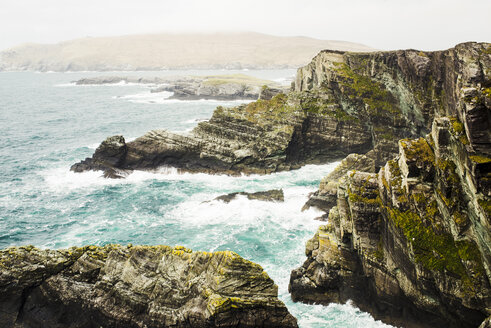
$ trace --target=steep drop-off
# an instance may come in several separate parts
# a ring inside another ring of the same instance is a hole
[[[132,246],[109,245],[102,247],[97,246],[75,247],[63,250],[41,250],[31,246],[10,248],[0,251],[0,321],[2,327],[30,328],[47,327],[235,327],[297,327],[296,320],[277,297],[277,287],[261,267],[229,251],[212,253],[194,252],[183,247],[155,246]]]
[[[466,43],[449,50],[430,53],[403,51],[365,55],[321,53],[306,67],[298,72],[296,89],[317,89],[332,85],[339,69],[350,77],[350,83],[337,85],[345,89],[338,94],[347,102],[365,102],[369,120],[385,109],[390,111],[395,107],[366,91],[379,84],[398,96],[400,112],[394,112],[394,123],[386,122],[385,132],[392,134],[399,115],[412,115],[416,133],[423,134],[425,138],[399,140],[397,155],[377,169],[382,159],[390,154],[382,151],[374,158],[376,165],[370,166],[370,157],[353,155],[346,159],[338,171],[325,178],[306,206],[316,206],[325,211],[328,221],[306,245],[307,261],[292,273],[289,287],[293,300],[318,303],[343,302],[350,299],[377,318],[405,327],[476,327],[490,314],[491,302],[491,197],[491,71],[491,44]]]
[[[407,327],[476,327],[490,314],[491,246],[490,228],[491,180],[491,45],[487,43],[464,43],[446,51],[426,52],[412,50],[366,53],[346,53],[335,51],[323,51],[298,72],[292,92],[233,108],[217,108],[210,120],[199,124],[189,135],[183,136],[163,131],[153,131],[129,143],[121,136],[112,137],[103,142],[92,157],[72,166],[73,171],[104,170],[107,177],[121,177],[135,169],[151,169],[164,165],[175,166],[183,170],[216,173],[266,173],[296,168],[303,164],[324,162],[348,156],[331,176],[325,178],[306,206],[316,206],[327,212],[321,219],[329,221],[307,245],[307,259],[302,267],[291,272],[290,290],[294,300],[320,303],[343,302],[349,299],[378,318]]]

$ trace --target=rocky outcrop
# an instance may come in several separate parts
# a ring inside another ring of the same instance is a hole
[[[201,100],[199,99],[228,101],[237,100],[256,100],[261,97],[261,99],[270,99],[275,95],[288,90],[274,81],[264,80],[241,74],[232,74],[230,75],[202,76],[155,77],[125,77],[109,76],[86,78],[80,79],[74,82],[77,85],[98,85],[126,83],[133,83],[157,85],[149,92],[154,93],[167,91],[173,93],[167,99],[190,100]]]
[[[173,327],[297,327],[295,318],[291,316],[285,306],[277,297],[277,287],[260,266],[244,259],[230,251],[210,253],[192,251],[183,247],[153,246],[132,246],[108,245],[103,247],[91,246],[61,250],[42,250],[32,247],[13,247],[0,251],[0,321],[3,327]]]
[[[324,51],[314,58],[311,64],[299,69],[293,91],[287,95],[279,94],[269,100],[261,99],[253,103],[232,108],[218,107],[209,121],[200,123],[189,135],[183,136],[161,131],[154,131],[128,144],[128,151],[125,159],[115,168],[126,170],[155,168],[162,165],[171,165],[186,171],[235,174],[244,173],[267,173],[296,168],[307,163],[319,163],[343,158],[351,153],[363,154],[373,150],[370,156],[374,161],[374,169],[377,170],[398,153],[398,139],[419,137],[429,132],[434,117],[447,115],[457,117],[471,128],[472,134],[467,135],[476,151],[488,151],[489,132],[487,114],[482,103],[460,117],[457,109],[463,106],[463,99],[478,101],[487,74],[488,44],[466,43],[446,51],[432,52],[422,52],[413,50],[366,53],[346,53],[334,51]],[[87,161],[84,169],[101,169]],[[74,165],[73,170],[80,171],[82,166]]]
[[[284,194],[282,189],[274,189],[272,190],[255,192],[251,193],[247,192],[236,192],[223,195],[217,197],[213,200],[219,200],[225,202],[223,203],[228,203],[233,200],[237,198],[237,196],[246,196],[250,200],[256,200],[274,202],[284,202]]]
[[[117,165],[105,165],[101,159],[93,157],[72,166],[72,171],[79,172],[89,169],[96,170],[122,170],[127,172],[136,169],[152,169],[162,166],[174,166],[184,171],[235,174],[246,173],[257,173],[262,174],[295,168],[306,163],[317,163],[339,158],[353,152],[363,152],[370,148],[370,136],[361,123],[339,123],[330,116],[312,113],[302,108],[296,94],[278,94],[270,100],[260,100],[256,102],[232,108],[218,107],[209,121],[201,122],[189,135],[179,135],[160,130],[152,131],[134,141],[126,143],[127,151],[124,159]]]
[[[311,204],[325,210],[329,220],[306,245],[307,261],[292,272],[289,289],[295,301],[322,303],[341,302],[351,299],[363,310],[368,311],[380,320],[405,327],[477,327],[490,315],[491,301],[491,212],[491,190],[489,182],[491,177],[491,80],[490,76],[491,54],[489,44],[466,43],[444,52],[426,53],[410,51],[368,55],[366,64],[375,80],[382,81],[390,88],[398,89],[416,104],[424,104],[418,111],[423,117],[431,118],[430,133],[423,138],[403,139],[398,142],[398,155],[380,168],[368,172],[350,171],[340,178],[336,176],[325,179]],[[316,74],[297,79],[297,84],[324,84],[330,72],[326,69],[323,74],[313,70]],[[314,62],[318,70],[327,61],[326,53]],[[399,67],[400,71],[388,70],[387,67]],[[353,56],[353,61],[361,63],[360,58]],[[357,93],[354,101],[365,96]],[[421,132],[426,130],[422,119]]]

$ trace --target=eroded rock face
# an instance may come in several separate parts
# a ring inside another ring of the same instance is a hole
[[[295,301],[323,303],[353,301],[361,308],[386,322],[407,327],[476,327],[491,313],[491,220],[490,205],[491,143],[490,132],[491,96],[490,89],[491,45],[468,43],[443,52],[425,53],[414,51],[403,51],[352,56],[323,52],[296,77],[298,88],[332,85],[332,72],[340,67],[348,74],[353,76],[352,85],[337,84],[346,90],[340,94],[347,98],[355,92],[351,101],[369,98],[355,89],[368,90],[372,83],[384,83],[389,89],[411,100],[405,104],[412,104],[421,131],[426,131],[427,118],[431,118],[430,133],[423,138],[399,140],[397,157],[377,169],[380,154],[366,154],[364,159],[374,159],[376,167],[361,164],[349,172],[349,166],[359,164],[358,155],[345,159],[340,168],[324,179],[305,207],[315,206],[325,211],[328,221],[306,245],[307,261],[292,272],[289,289]],[[355,65],[345,66],[346,60],[369,70],[371,82],[348,71]],[[384,108],[377,105],[376,113]],[[337,57],[340,64],[333,63]]]
[[[343,177],[331,183],[335,192],[329,193],[336,203],[330,202],[328,224],[321,227],[306,248],[307,262],[292,272],[289,289],[295,301],[322,303],[353,301],[361,308],[386,322],[407,327],[477,327],[487,315],[491,304],[490,267],[491,226],[487,192],[473,176],[472,155],[465,151],[467,146],[463,144],[448,118],[437,118],[434,123],[432,133],[425,138],[400,140],[399,145],[399,156],[389,162],[377,173],[350,171]],[[325,187],[318,192],[329,190]]]
[[[42,250],[31,247],[13,247],[0,251],[0,321],[3,327],[180,327],[297,327],[295,318],[291,316],[285,306],[277,297],[277,287],[260,266],[244,259],[232,252],[194,252],[183,247],[153,246],[130,246],[108,245],[103,247],[91,246],[61,250]]]
[[[364,154],[371,150],[375,171],[398,153],[397,140],[404,138],[416,138],[429,132],[434,116],[456,116],[470,132],[467,136],[476,151],[486,152],[491,136],[485,98],[481,96],[489,83],[489,44],[467,43],[445,51],[431,52],[419,52],[414,50],[370,53],[346,53],[334,51],[323,51],[312,60],[310,64],[298,70],[293,92],[288,94],[266,95],[256,102],[232,108],[218,107],[209,121],[201,122],[189,135],[183,136],[163,131],[152,131],[128,144],[128,150],[125,158],[116,168],[121,170],[150,169],[165,165],[173,166],[185,171],[234,174],[245,173],[257,173],[262,174],[297,168],[306,163],[322,163],[342,158],[352,153]],[[84,169],[102,169],[96,165],[86,165]]]

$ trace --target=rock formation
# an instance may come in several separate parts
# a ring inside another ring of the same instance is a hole
[[[163,165],[175,166],[183,170],[228,173],[266,173],[297,168],[306,163],[318,163],[346,157],[340,168],[324,179],[305,207],[317,206],[326,212],[322,219],[328,221],[307,244],[307,261],[291,274],[290,289],[293,300],[318,303],[343,302],[350,298],[362,309],[387,322],[409,327],[476,327],[490,314],[491,302],[491,214],[491,44],[470,42],[445,51],[425,52],[413,50],[366,53],[345,53],[337,51],[323,51],[298,72],[292,92],[233,108],[217,108],[209,121],[200,123],[189,135],[182,136],[156,130],[127,144],[118,141],[121,157],[118,161],[97,154],[114,154],[111,140],[102,144],[93,157],[72,166],[73,171],[97,169],[124,174],[134,169],[151,169]]]
[[[199,100],[199,99],[228,101],[229,100],[245,100],[270,99],[276,94],[287,91],[287,88],[273,81],[260,79],[242,74],[231,74],[227,75],[203,76],[152,77],[131,77],[105,76],[80,79],[74,82],[77,85],[100,85],[124,83],[133,83],[158,85],[149,91],[152,93],[157,93],[166,91],[174,93],[167,99],[190,100]]]
[[[351,84],[337,83],[344,90],[339,94],[347,101],[363,101],[372,118],[385,110],[391,111],[397,104],[401,111],[394,111],[393,123],[386,121],[385,131],[391,134],[399,125],[400,115],[413,118],[415,133],[426,137],[400,140],[397,144],[397,155],[378,168],[381,161],[391,155],[392,146],[384,143],[374,147],[374,156],[353,155],[345,160],[337,171],[325,178],[306,206],[317,206],[326,212],[327,222],[306,245],[307,262],[292,272],[289,289],[295,301],[322,303],[343,302],[350,299],[363,310],[386,322],[407,327],[477,327],[490,314],[491,302],[491,97],[491,44],[467,43],[445,51],[425,53],[412,50],[364,55],[323,52],[309,65],[299,71],[295,87],[315,90],[333,84],[332,72],[340,69],[350,78]],[[399,100],[385,104],[383,93],[373,99],[368,90],[380,83]]]
[[[247,192],[236,192],[216,197],[214,200],[219,200],[228,203],[233,200],[237,198],[238,195],[245,196],[250,200],[257,200],[275,202],[284,202],[284,194],[282,189],[274,189],[272,190],[255,192],[251,193]]]
[[[244,259],[230,251],[210,253],[192,251],[183,247],[153,246],[133,246],[107,245],[103,247],[96,246],[74,247],[63,250],[41,250],[31,246],[10,248],[0,251],[0,321],[5,328],[64,327],[262,327],[297,327],[295,318],[291,316],[285,306],[277,297],[277,287],[260,266]]]
[[[90,158],[71,168],[77,172],[89,169],[119,170],[152,169],[164,165],[176,166],[183,171],[233,174],[246,173],[267,173],[296,168],[307,163],[319,163],[342,158],[351,153],[368,154],[374,161],[374,170],[378,170],[398,152],[397,140],[404,138],[416,138],[429,132],[434,117],[445,115],[457,117],[457,106],[465,98],[470,100],[476,98],[479,90],[474,87],[462,88],[464,84],[475,86],[484,78],[487,57],[486,44],[468,43],[446,51],[432,52],[420,52],[414,50],[366,53],[345,53],[334,51],[323,51],[308,65],[299,69],[294,86],[294,91],[286,95],[281,93],[268,100],[262,99],[252,103],[232,108],[218,107],[209,121],[200,123],[189,135],[178,135],[159,130],[153,131],[127,144],[127,154],[117,166],[104,165],[100,159]],[[468,136],[477,151],[486,151],[489,130],[487,124],[487,112],[478,106],[464,118],[473,134]]]

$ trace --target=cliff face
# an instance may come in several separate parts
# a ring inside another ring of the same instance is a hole
[[[183,247],[153,246],[130,246],[108,245],[103,247],[91,246],[61,250],[40,250],[31,246],[10,248],[0,251],[0,321],[3,327],[205,327],[297,327],[295,318],[291,316],[285,306],[277,297],[277,287],[260,266],[244,259],[232,252],[193,252]]]
[[[293,91],[287,95],[280,94],[268,100],[263,99],[233,108],[217,108],[210,120],[199,124],[188,136],[178,135],[164,131],[152,131],[126,145],[121,137],[117,138],[125,150],[114,164],[105,147],[111,144],[110,140],[102,144],[93,156],[73,166],[72,170],[79,172],[86,170],[105,170],[107,176],[123,176],[114,172],[138,169],[151,169],[164,165],[174,166],[183,170],[216,173],[267,173],[295,168],[307,163],[318,163],[342,158],[351,153],[367,153],[374,160],[373,171],[377,170],[398,153],[397,139],[420,137],[430,131],[433,118],[439,116],[453,116],[463,122],[474,151],[488,152],[490,135],[484,102],[485,98],[475,86],[486,80],[489,55],[485,44],[468,43],[460,45],[451,50],[425,53],[411,50],[391,52],[359,53],[344,53],[333,51],[323,51],[306,67],[299,69]],[[467,106],[468,110],[458,110]]]
[[[322,208],[328,217],[328,224],[321,227],[306,248],[307,261],[291,273],[290,288],[293,300],[318,303],[343,302],[350,298],[364,310],[385,321],[407,327],[476,327],[490,314],[491,302],[491,213],[491,137],[491,75],[491,46],[487,44],[466,43],[446,51],[428,53],[405,51],[359,55],[322,52],[306,67],[300,70],[296,82],[296,89],[340,88],[339,94],[346,106],[364,101],[368,120],[386,106],[374,100],[364,91],[379,83],[392,93],[401,112],[394,112],[394,124],[400,116],[414,119],[415,134],[429,132],[425,138],[399,140],[398,153],[378,170],[370,170],[370,157],[354,155],[344,161],[339,171],[326,178],[307,205]],[[339,70],[348,77],[351,84],[339,80]],[[398,127],[387,122],[386,132]],[[375,159],[376,164],[386,155],[382,152]]]

